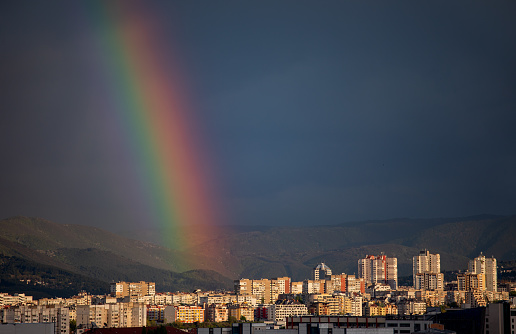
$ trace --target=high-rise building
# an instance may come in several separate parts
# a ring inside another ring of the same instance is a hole
[[[271,280],[265,279],[256,280],[246,279],[235,280],[234,283],[235,293],[238,295],[253,295],[259,303],[272,303],[277,300],[279,295],[282,294],[291,293],[292,289],[291,279],[288,277],[282,277],[278,278],[275,278]]]
[[[115,282],[111,283],[110,288],[111,295],[114,297],[130,297],[130,301],[137,302],[139,297],[148,296],[154,296],[156,291],[154,282],[147,282],[143,281],[137,282],[123,282]]]
[[[485,279],[485,290],[489,291],[497,292],[497,262],[495,258],[487,258],[481,253],[479,256],[469,262],[468,271],[473,274],[483,274]]]
[[[390,258],[383,254],[378,256],[368,255],[363,259],[358,259],[358,277],[364,279],[366,283],[382,283],[387,284],[394,290],[396,290],[398,285],[397,264],[397,258]]]
[[[443,275],[440,271],[440,254],[430,254],[429,250],[424,250],[420,251],[419,255],[413,257],[413,281],[415,289],[422,290],[443,290]]]
[[[318,264],[313,270],[313,280],[324,280],[327,276],[331,276],[332,272],[332,271],[328,266],[323,263]]]

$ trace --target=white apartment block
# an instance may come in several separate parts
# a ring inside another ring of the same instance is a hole
[[[390,258],[382,254],[378,256],[368,255],[363,259],[358,259],[358,277],[364,279],[366,283],[370,284],[375,283],[381,283],[388,284],[392,290],[396,290],[398,286],[398,281],[397,258]]]
[[[312,279],[315,280],[322,280],[326,279],[327,276],[331,276],[332,272],[332,271],[328,266],[323,263],[319,263],[313,270],[313,274]]]
[[[485,279],[485,275],[481,273],[472,273],[468,272],[466,273],[457,275],[458,289],[460,291],[467,291],[471,290],[486,291]]]
[[[440,254],[430,254],[429,250],[420,251],[419,255],[413,257],[413,282],[415,289],[430,290],[443,289],[444,285],[444,279],[443,274],[440,273]]]
[[[125,282],[121,282],[111,283],[110,288],[111,295],[115,297],[130,297],[130,301],[137,301],[139,297],[148,296],[154,296],[156,292],[154,282],[147,282],[143,281],[137,282]]]
[[[324,287],[325,281],[323,280],[304,280],[303,282],[302,293],[305,294],[319,294],[324,292]]]
[[[402,316],[413,315],[418,315],[425,314],[426,312],[427,305],[426,303],[422,301],[412,300],[402,300],[404,301],[400,301],[397,305],[398,311],[398,315]]]
[[[147,321],[147,313],[146,306],[141,303],[131,303],[121,303],[98,305],[79,305],[76,310],[77,314],[77,326],[82,325],[87,328],[91,328],[93,322],[100,328],[109,328],[138,327],[145,326]]]
[[[172,305],[173,303],[173,296],[169,294],[163,294],[159,293],[161,294],[156,294],[154,297],[153,304],[158,305]]]
[[[294,294],[302,294],[303,292],[303,282],[292,282],[291,285],[291,293]]]
[[[293,316],[299,316],[308,315],[308,311],[307,306],[303,304],[290,301],[278,301],[278,302],[270,306],[269,311],[269,320],[274,321],[285,321],[286,317]]]
[[[55,334],[69,334],[69,324],[70,320],[69,315],[69,309],[64,307],[46,306],[17,306],[13,307],[0,309],[0,319],[3,324],[20,324],[53,323],[55,324]]]
[[[485,277],[485,290],[489,291],[497,292],[497,262],[495,258],[487,258],[481,253],[478,257],[470,261],[469,260],[468,271],[473,274],[483,274]]]
[[[12,306],[23,305],[33,303],[33,297],[31,296],[26,296],[26,295],[22,293],[18,294],[10,295],[7,293],[0,293],[0,307],[8,306]]]
[[[354,316],[362,316],[362,311],[363,297],[359,295],[346,296],[341,294],[338,294],[334,296],[339,300],[339,312],[345,315]]]
[[[353,275],[348,275],[346,279],[346,292],[351,293],[361,293],[365,292],[365,280],[362,278],[357,278]]]
[[[413,274],[428,272],[436,273],[440,273],[440,254],[432,254],[427,250],[423,250],[425,251],[420,251],[419,255],[413,257]]]
[[[444,286],[444,275],[441,273],[430,273],[419,273],[414,276],[414,286],[416,290],[443,290]]]
[[[213,305],[206,306],[205,309],[205,320],[208,320],[214,322],[221,322],[228,321],[229,315],[229,311],[226,305],[222,305],[212,304]]]

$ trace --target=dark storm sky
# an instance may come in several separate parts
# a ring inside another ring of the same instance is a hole
[[[231,224],[331,224],[349,221],[401,217],[451,217],[484,213],[514,214],[516,209],[516,3],[512,2],[482,3],[458,2],[226,1],[166,1],[149,3],[149,11],[156,14],[162,36],[170,36],[170,45],[162,45],[180,57],[195,116],[220,187],[216,192]],[[112,228],[141,225],[147,215],[142,209],[123,138],[113,129],[111,117],[94,105],[98,91],[90,77],[97,60],[88,29],[88,13],[78,5],[67,2],[5,2],[0,3],[0,218],[16,215],[37,216],[63,223],[87,224]]]

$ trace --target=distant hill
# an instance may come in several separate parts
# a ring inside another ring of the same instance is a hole
[[[40,265],[60,271],[71,278],[83,276],[98,282],[106,283],[119,280],[134,281],[144,280],[156,282],[158,291],[186,291],[196,289],[232,289],[232,280],[216,272],[209,270],[185,270],[181,273],[175,271],[183,265],[181,259],[183,255],[160,246],[135,240],[124,238],[100,229],[86,226],[57,224],[43,219],[23,217],[14,217],[0,221],[0,253],[3,257],[5,264],[11,267],[15,264],[21,267]],[[0,276],[0,291],[4,286],[7,278]],[[80,291],[79,285],[73,291]],[[23,275],[14,278],[20,280]],[[55,285],[56,290],[61,289]]]
[[[230,254],[236,262],[229,270],[233,270],[236,276],[255,278],[288,275],[297,280],[309,278],[313,267],[322,260],[328,264],[334,272],[356,273],[358,266],[358,259],[369,254],[376,255],[382,252],[389,256],[398,257],[399,276],[412,275],[412,257],[424,248],[440,254],[442,270],[466,269],[469,260],[479,255],[481,251],[487,256],[494,256],[501,260],[516,259],[516,244],[513,237],[516,232],[516,216],[483,215],[463,218],[423,219],[396,219],[377,221],[367,221],[348,224],[300,227],[274,227],[230,234],[204,244],[202,248],[208,251],[217,247],[225,247],[224,253]]]
[[[56,223],[37,218],[17,217],[0,220],[0,254],[11,256],[58,268],[104,282],[115,280],[148,280],[156,282],[159,291],[190,290],[196,288],[232,288],[232,280],[243,277],[252,278],[269,278],[287,275],[296,280],[309,278],[313,267],[324,260],[334,272],[357,273],[357,261],[366,255],[384,253],[388,256],[398,257],[399,276],[411,275],[412,257],[422,249],[441,254],[441,270],[466,269],[469,260],[477,256],[481,251],[487,256],[494,256],[500,260],[516,260],[516,244],[513,239],[516,232],[516,216],[502,216],[484,215],[462,218],[421,219],[395,219],[320,226],[286,227],[261,226],[224,229],[224,233],[208,234],[199,229],[192,238],[197,238],[195,246],[184,253],[148,242],[134,240],[140,236],[147,237],[160,231],[149,230],[147,234],[137,233],[131,238],[124,237],[93,227]]]

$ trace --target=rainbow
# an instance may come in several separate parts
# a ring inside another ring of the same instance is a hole
[[[181,84],[184,77],[179,70],[178,63],[171,52],[167,52],[170,42],[160,36],[160,30],[155,25],[157,20],[143,4],[136,6],[135,2],[124,1],[114,2],[95,2],[95,34],[104,67],[103,74],[108,82],[108,98],[113,100],[114,109],[125,133],[126,141],[135,157],[143,195],[152,213],[152,220],[162,232],[163,241],[169,248],[184,251],[192,247],[192,239],[200,229],[207,234],[219,225],[217,221],[220,213],[215,205],[210,172],[206,152],[202,150],[202,141],[194,126],[193,112],[186,98],[187,94]]]

